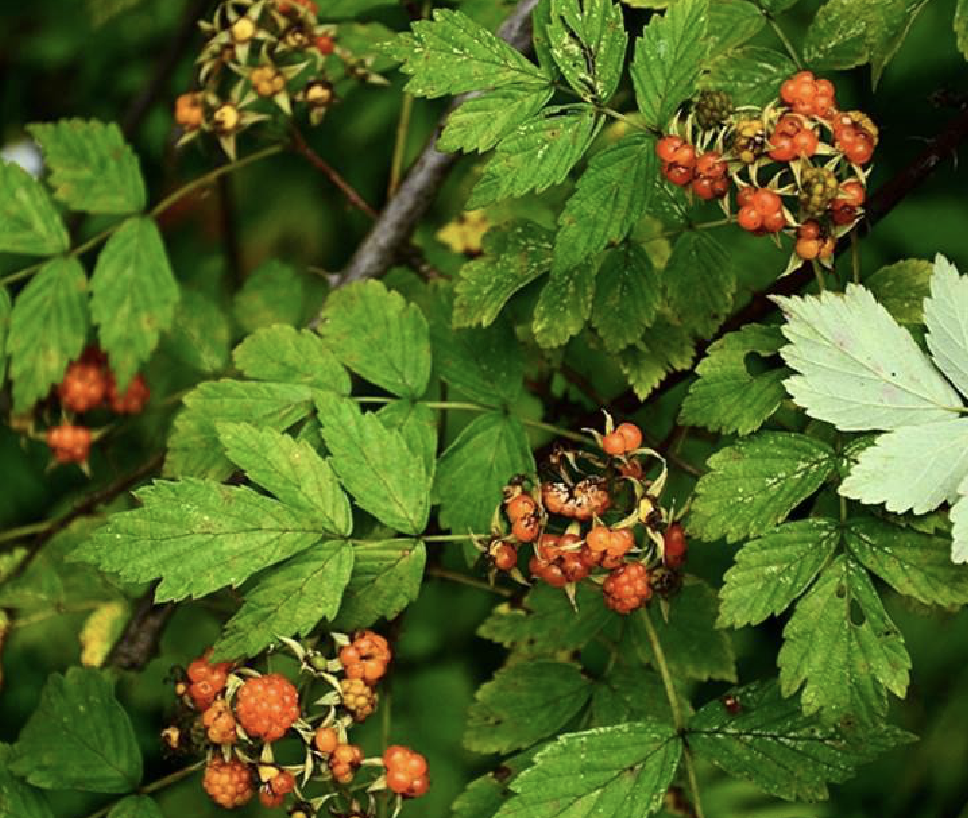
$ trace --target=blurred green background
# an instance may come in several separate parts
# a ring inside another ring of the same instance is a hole
[[[169,213],[162,223],[175,273],[213,312],[195,329],[217,352],[254,327],[234,295],[265,260],[279,259],[299,271],[290,283],[300,314],[290,315],[293,300],[260,301],[267,314],[298,322],[312,314],[326,293],[325,271],[339,271],[366,230],[367,218],[349,209],[331,185],[296,156],[283,155],[256,165]],[[130,122],[137,101],[165,58],[194,0],[10,0],[0,3],[0,147],[23,140],[25,123],[71,117]],[[903,632],[914,663],[909,697],[894,706],[895,722],[921,736],[921,743],[889,753],[844,786],[833,787],[830,803],[810,806],[784,805],[712,770],[701,770],[706,812],[710,818],[825,816],[840,818],[968,816],[968,616],[921,611],[888,594],[888,607]],[[443,815],[468,780],[488,770],[492,761],[460,748],[464,716],[474,691],[501,663],[501,652],[474,632],[495,601],[486,593],[429,579],[416,603],[404,615],[390,695],[391,737],[427,754],[434,784],[430,794],[404,814],[434,818]],[[922,11],[875,93],[865,68],[837,78],[840,105],[867,110],[882,129],[872,188],[902,169],[957,112],[938,102],[938,92],[966,92],[968,75],[950,27],[956,0],[932,0]],[[171,413],[162,409],[118,431],[119,443],[96,455],[91,482],[76,470],[46,471],[46,450],[0,427],[0,529],[39,521],[97,485],[107,485],[159,451]],[[968,202],[965,172],[952,155],[861,244],[863,274],[900,259],[944,253],[963,270],[968,269]],[[313,147],[377,208],[383,203],[402,94],[400,77],[391,73],[391,86],[341,89],[342,102],[311,136]],[[158,731],[172,711],[171,688],[164,680],[172,665],[185,664],[214,640],[221,622],[214,606],[201,603],[182,606],[163,637],[161,654],[142,675],[122,676],[118,691],[133,716],[146,756],[146,782],[174,769],[161,755]],[[36,704],[46,674],[80,661],[78,634],[85,612],[40,617],[12,631],[3,649],[0,697],[0,741],[12,741]],[[175,151],[171,112],[176,95],[189,88],[201,35],[192,33],[189,46],[164,76],[159,95],[128,134],[141,158],[153,201],[222,161],[215,145],[203,142]],[[435,232],[460,211],[474,177],[474,163],[463,159],[417,234],[432,261],[452,271],[461,261],[436,242]],[[775,624],[735,634],[741,681],[774,673],[780,626]],[[751,289],[767,285],[784,261],[738,231],[720,231]],[[155,395],[175,396],[198,377],[185,357],[184,342],[164,344],[148,369]],[[166,815],[221,815],[192,779],[158,795]],[[407,158],[415,157],[444,105],[418,101],[414,107]],[[690,569],[716,582],[732,560],[729,548],[694,548]],[[655,437],[662,438],[683,395],[680,389],[636,417]],[[65,793],[50,797],[60,816],[78,818],[105,803],[102,798]],[[782,22],[796,44],[819,3],[803,0]],[[608,398],[625,389],[618,371],[606,362],[594,368],[596,388]],[[511,4],[493,0],[458,3],[481,18],[496,22]],[[368,17],[400,31],[408,24],[401,8]],[[370,751],[378,746],[382,711],[361,732]],[[711,448],[698,439],[684,446],[682,456],[699,463]],[[79,239],[98,231],[104,224],[94,217],[73,225]],[[18,259],[3,257],[0,274],[18,269]],[[455,569],[465,570],[459,556],[439,557]],[[246,136],[239,152],[252,150],[259,139]],[[720,691],[711,685],[698,693],[700,701]],[[629,23],[644,20],[647,13],[629,11]],[[776,45],[766,29],[757,44]],[[691,486],[682,480],[675,488],[683,498]],[[237,814],[259,815],[257,804]],[[580,350],[575,362],[589,365]]]

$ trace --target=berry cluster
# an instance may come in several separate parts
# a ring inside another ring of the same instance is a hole
[[[528,582],[518,568],[519,552],[528,543],[533,549],[527,565],[532,579],[564,590],[573,601],[578,583],[588,580],[602,586],[605,603],[618,612],[627,613],[647,603],[655,591],[665,596],[678,590],[678,571],[684,563],[685,543],[681,527],[657,504],[667,476],[664,462],[656,480],[646,479],[643,458],[662,459],[652,450],[642,448],[643,432],[632,422],[615,426],[608,417],[604,434],[593,432],[599,451],[556,449],[546,465],[551,479],[535,480],[521,475],[505,487],[503,504],[496,510],[490,539],[476,544],[489,558],[492,581],[498,572],[506,572],[520,582]]]
[[[678,115],[656,147],[664,178],[704,200],[719,199],[726,214],[731,216],[730,187],[735,186],[738,225],[754,235],[790,235],[796,241],[788,270],[807,260],[832,264],[835,241],[856,223],[864,200],[867,169],[877,142],[877,127],[860,111],[838,111],[833,83],[804,70],[788,78],[781,86],[779,99],[762,109],[749,107],[733,111],[727,94],[721,91],[702,91],[688,110]]]
[[[387,791],[400,799],[420,796],[428,790],[426,759],[406,747],[390,747],[386,762],[380,758],[365,759],[363,749],[349,740],[348,730],[373,712],[377,700],[373,686],[385,675],[392,655],[386,639],[372,631],[360,631],[351,639],[342,633],[330,633],[332,652],[328,655],[290,640],[283,640],[299,661],[306,679],[300,690],[292,681],[278,673],[265,674],[227,662],[213,663],[211,649],[190,663],[175,686],[183,707],[178,724],[165,729],[162,734],[169,750],[204,752],[208,758],[202,787],[221,807],[234,808],[249,802],[257,791],[262,805],[280,808],[293,796],[290,814],[314,818],[324,802],[335,805],[340,797],[349,799],[346,814],[372,818],[372,811],[362,812],[347,790],[363,767],[380,769],[382,776],[360,785],[369,792]],[[305,761],[284,767],[274,760],[274,744],[287,736],[303,741]],[[302,789],[312,781],[333,789],[327,796],[306,801]]]
[[[307,112],[311,124],[319,124],[336,99],[335,83],[344,78],[369,82],[383,82],[382,78],[368,70],[373,58],[360,58],[337,43],[337,26],[318,24],[318,4],[312,0],[224,0],[218,6],[211,21],[200,23],[202,30],[209,38],[199,58],[199,80],[202,90],[183,94],[176,99],[174,120],[184,130],[180,145],[205,132],[214,132],[228,156],[234,157],[237,134],[252,124],[270,119],[278,113],[291,118],[295,104]]]
[[[61,407],[67,412],[80,414],[106,407],[116,414],[136,414],[142,411],[148,400],[150,392],[142,375],[136,375],[123,392],[118,389],[116,379],[109,366],[107,356],[95,347],[88,347],[78,360],[70,364],[56,390]],[[87,461],[94,436],[88,427],[76,424],[67,419],[49,429],[44,437],[57,463],[83,463]]]

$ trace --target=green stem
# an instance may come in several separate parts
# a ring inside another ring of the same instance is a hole
[[[815,259],[811,262],[820,293],[825,293],[825,281],[822,268],[818,261]]]
[[[768,23],[784,47],[797,69],[802,71],[803,67],[802,61],[796,50],[775,19],[768,12],[763,11]]]
[[[388,198],[392,198],[395,194],[401,180],[406,147],[414,101],[414,97],[408,93],[404,95],[396,132],[395,142],[393,151],[388,189]]]
[[[861,283],[860,249],[858,235],[856,231],[852,231],[850,235],[851,245],[851,260],[853,281],[856,285]]]
[[[174,772],[162,778],[141,787],[136,791],[138,794],[147,795],[172,785],[189,776],[206,764],[204,760]],[[129,796],[123,796],[104,807],[88,815],[87,818],[103,818],[119,803]]]
[[[485,582],[463,574],[434,566],[426,568],[426,574],[433,577],[450,581],[480,590],[486,591],[507,598],[514,596],[514,592],[509,589],[498,586],[491,585]]]
[[[692,796],[695,818],[704,818],[704,815],[699,793],[698,782],[691,752],[688,746],[684,746],[683,758]]]
[[[674,228],[652,236],[643,238],[643,242],[647,242],[670,237],[674,237],[686,232],[710,229],[735,223],[735,219],[728,218],[711,221],[689,224],[678,228]]]
[[[45,521],[7,530],[0,533],[0,542],[5,542],[25,538],[40,533],[44,533],[56,524],[58,521],[57,518]]]

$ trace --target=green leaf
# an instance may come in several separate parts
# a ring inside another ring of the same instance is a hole
[[[164,471],[165,476],[205,477],[220,481],[226,479],[235,469],[224,453],[218,436],[217,422],[248,422],[260,428],[284,431],[311,414],[313,392],[308,386],[252,382],[224,379],[217,381],[203,382],[184,398],[185,409],[176,418],[173,432],[169,439]]]
[[[934,263],[930,297],[924,303],[924,320],[927,330],[926,341],[934,363],[964,396],[968,396],[968,277],[960,276],[957,269],[944,257],[939,254]]]
[[[429,327],[421,310],[414,304],[408,304],[399,293],[388,290],[381,282],[371,280],[355,283],[335,290],[327,299],[318,332],[345,366],[368,381],[401,397],[419,398],[427,388],[431,370],[431,351]]]
[[[655,153],[655,138],[645,132],[634,132],[590,158],[587,169],[578,180],[576,191],[569,199],[559,219],[559,232],[555,242],[554,270],[564,270],[596,254],[610,243],[623,239],[648,209],[658,178],[658,160]]]
[[[880,720],[888,708],[884,688],[903,698],[908,684],[908,673],[911,663],[901,635],[885,610],[865,570],[850,557],[842,555],[836,558],[823,572],[811,590],[797,605],[783,633],[785,640],[778,657],[782,694],[789,697],[803,686],[801,701],[804,713],[808,715],[820,712],[825,722],[832,724],[847,719],[867,724]]]
[[[155,801],[147,795],[132,795],[115,804],[108,813],[107,818],[164,818],[162,811]]]
[[[686,328],[672,322],[664,315],[658,318],[642,335],[636,345],[627,348],[620,353],[619,364],[638,398],[644,401],[669,372],[688,368],[692,365],[695,349],[695,344]]]
[[[338,20],[355,18],[373,10],[397,5],[396,0],[328,0],[325,8],[324,19],[329,20]]]
[[[804,715],[796,701],[783,698],[773,680],[747,685],[728,694],[738,703],[739,712],[730,712],[720,699],[712,701],[696,713],[687,726],[687,741],[698,757],[711,761],[731,775],[748,780],[772,795],[791,801],[816,801],[828,798],[827,782],[841,783],[852,777],[857,766],[873,760],[879,754],[897,745],[915,740],[913,736],[889,725],[847,731],[818,723],[816,718]]]
[[[249,378],[287,384],[300,384],[317,389],[332,391],[342,395],[349,395],[351,388],[350,377],[328,346],[315,334],[308,330],[300,330],[284,325],[274,325],[259,329],[243,341],[233,352],[233,359],[237,367]]]
[[[576,105],[545,108],[539,117],[525,122],[500,142],[493,156],[487,164],[466,205],[467,209],[480,208],[506,198],[519,197],[531,191],[541,192],[553,185],[563,182],[582,156],[601,127],[603,120],[591,105]]]
[[[7,360],[7,342],[10,328],[12,309],[12,303],[9,295],[5,287],[0,286],[0,384],[3,384],[6,376]]]
[[[398,400],[387,404],[375,414],[388,429],[400,431],[413,455],[422,459],[427,473],[432,478],[436,468],[437,436],[437,421],[434,412],[425,404],[404,400]]]
[[[63,675],[56,673],[49,676],[41,693],[40,702],[21,731],[8,768],[35,786],[47,789],[72,789],[86,792],[123,793],[133,790],[140,783],[142,772],[142,757],[130,719],[115,697],[112,684],[100,670],[72,667]]]
[[[54,813],[48,804],[43,794],[21,781],[5,769],[5,765],[0,760],[0,818],[55,818]]]
[[[607,0],[550,0],[550,24],[547,31],[551,55],[562,75],[573,89],[586,100],[606,104],[615,92],[621,78],[628,38],[623,26],[621,8]]]
[[[42,185],[20,166],[0,160],[0,252],[39,255],[52,255],[67,251],[70,246],[70,238],[62,220]]]
[[[440,517],[441,525],[459,534],[471,532],[480,534],[488,531],[494,510],[501,501],[503,487],[512,476],[521,473],[533,473],[536,468],[525,431],[519,420],[502,413],[493,412],[482,415],[468,424],[443,454],[438,465],[434,492],[441,502]]]
[[[730,635],[715,628],[718,603],[716,592],[703,581],[688,581],[673,599],[667,620],[646,608],[630,617],[632,640],[641,659],[655,666],[656,661],[644,618],[650,618],[668,662],[678,677],[700,680],[719,679],[736,682],[735,658]]]
[[[828,292],[820,296],[775,298],[788,320],[782,331],[790,343],[780,352],[786,363],[799,374],[785,381],[785,386],[795,402],[812,417],[832,424],[843,431],[887,430],[912,425],[948,420],[953,416],[951,407],[960,407],[960,398],[935,369],[907,331],[897,325],[887,312],[865,288],[848,284],[846,294]]]
[[[354,402],[322,392],[316,400],[324,440],[331,454],[331,464],[343,485],[356,501],[359,506],[396,531],[416,535],[424,532],[429,512],[432,475],[428,473],[423,459],[414,455],[401,432],[387,428],[374,413],[362,413]]]
[[[702,64],[707,54],[707,30],[708,0],[679,0],[663,15],[653,17],[637,41],[631,71],[638,107],[650,126],[663,130],[681,103],[693,95],[696,89]]]
[[[383,542],[358,542],[353,544],[354,562],[352,575],[344,593],[339,613],[333,623],[334,628],[346,630],[368,627],[381,618],[392,619],[418,597],[426,561],[426,548],[419,540],[403,541],[396,540]]]
[[[959,498],[959,486],[968,472],[968,417],[916,426],[903,427],[879,436],[874,444],[861,452],[847,479],[840,485],[839,490],[843,496],[870,504],[884,503],[888,510],[899,513],[912,510],[918,515],[932,510],[945,501],[953,503]]]
[[[171,270],[160,232],[152,219],[138,217],[125,222],[111,237],[100,254],[91,281],[91,312],[94,322],[98,327],[101,346],[109,355],[112,369],[120,389],[126,389],[131,379],[157,346],[159,335],[171,326],[179,296],[179,289]]]
[[[638,721],[656,721],[673,724],[673,716],[662,681],[658,673],[641,665],[617,664],[604,678],[597,681],[592,691],[590,727],[606,727]],[[687,698],[683,696],[680,700],[680,705],[686,713],[691,712]]]
[[[847,545],[858,561],[901,593],[915,598],[928,605],[959,606],[968,603],[968,572],[951,564],[949,540],[945,537],[935,536],[895,526],[880,519],[866,517],[849,520],[844,533]]]
[[[13,383],[14,410],[19,413],[30,409],[36,401],[45,397],[51,386],[60,381],[69,363],[79,357],[84,345],[88,328],[87,283],[83,268],[75,258],[56,258],[46,264],[18,295],[11,314],[8,347],[10,359],[10,376]]]
[[[710,471],[698,483],[688,522],[689,533],[705,540],[725,539],[730,543],[764,534],[783,521],[794,508],[817,491],[837,465],[834,452],[825,442],[800,434],[781,432],[761,432],[717,452],[707,461]]]
[[[496,89],[481,96],[470,98],[448,115],[446,125],[436,144],[438,150],[449,152],[461,150],[467,152],[484,152],[491,149],[525,122],[535,117],[552,97],[553,91],[552,87],[518,86],[514,85]]]
[[[245,487],[220,485],[213,482],[188,478],[177,482],[159,481],[136,492],[142,507],[110,516],[108,523],[96,531],[90,540],[75,551],[71,558],[94,563],[104,570],[120,574],[126,580],[141,582],[162,578],[154,597],[159,601],[200,597],[224,587],[237,587],[256,572],[288,558],[317,543],[324,536],[316,516],[300,508],[292,508]]]
[[[518,775],[532,763],[534,755],[542,748],[539,746],[504,760],[499,768],[472,781],[452,804],[451,811],[452,818],[492,818],[511,794],[508,786],[511,780]]]
[[[881,268],[871,276],[865,280],[865,285],[877,300],[898,323],[905,324],[921,324],[923,317],[923,303],[930,293],[930,285],[933,267],[930,262],[917,259],[908,259]]]
[[[956,35],[957,45],[963,56],[968,60],[968,0],[957,0],[954,18],[954,30]]]
[[[339,610],[343,593],[353,571],[354,549],[347,541],[330,541],[317,544],[266,573],[254,587],[246,593],[242,606],[226,624],[223,634],[216,646],[217,657],[237,659],[256,655],[281,637],[306,636],[322,618],[333,619]]]
[[[227,455],[250,479],[270,492],[287,505],[305,510],[318,520],[321,530],[335,536],[348,537],[352,530],[352,516],[349,502],[342,490],[330,465],[308,443],[294,439],[271,429],[260,429],[248,423],[218,423],[217,428],[219,437]]]
[[[501,808],[494,818],[591,818],[595,816],[647,816],[659,810],[680,761],[682,744],[673,727],[653,722],[638,722],[565,735],[539,753],[533,765],[512,782],[511,788],[517,794]]]
[[[782,380],[791,373],[782,367],[754,375],[748,370],[747,359],[754,354],[766,358],[776,355],[783,344],[783,338],[779,326],[748,325],[741,330],[728,334],[710,346],[706,356],[696,369],[699,378],[692,383],[680,409],[679,422],[686,425],[699,426],[719,432],[746,435],[758,429],[780,406],[785,396]]]
[[[482,257],[463,265],[455,290],[453,321],[455,327],[488,326],[494,321],[512,295],[548,270],[551,264],[552,235],[548,230],[528,221],[519,221],[500,228],[491,229],[484,237]]]
[[[968,476],[959,488],[960,499],[950,509],[950,519],[952,526],[952,535],[951,558],[953,562],[960,563],[968,562]]]
[[[175,358],[197,372],[211,374],[223,372],[227,366],[230,354],[232,329],[227,315],[214,300],[207,295],[191,288],[182,288],[170,331],[162,343],[165,349]]]
[[[247,277],[241,289],[235,294],[233,308],[236,319],[246,334],[252,333],[262,327],[280,324],[295,326],[301,325],[306,303],[306,296],[304,282],[293,268],[274,259],[270,259],[262,264]]]
[[[755,36],[766,23],[766,18],[756,5],[746,0],[715,0],[709,4],[707,29],[708,45],[707,59],[713,59],[733,50]]]
[[[530,661],[510,665],[498,671],[493,678],[479,689],[468,712],[463,742],[467,748],[480,753],[502,753],[527,747],[559,731],[585,706],[591,694],[591,685],[577,665],[552,661]]]
[[[55,196],[73,210],[97,214],[125,215],[140,212],[145,208],[147,197],[138,159],[116,124],[70,119],[51,123],[27,125],[27,130],[41,146]]]
[[[619,247],[607,252],[599,272],[597,293],[592,311],[591,322],[601,337],[606,349],[610,352],[618,352],[638,340],[655,319],[662,300],[662,292],[658,274],[648,253],[640,246],[626,241]]]
[[[690,230],[677,240],[662,275],[666,296],[666,307],[697,336],[706,337],[714,332],[731,311],[736,280],[729,254],[721,244],[706,233]]]
[[[777,99],[782,82],[797,70],[796,66],[787,55],[774,49],[755,46],[745,46],[722,55],[708,63],[706,72],[698,84],[703,88],[726,91],[730,94],[735,105],[747,105],[761,107]]]
[[[780,525],[760,538],[749,543],[737,553],[734,564],[725,575],[717,627],[741,627],[748,624],[755,625],[784,610],[806,589],[833,554],[840,540],[840,529],[835,521],[823,518],[811,518]]]
[[[532,328],[537,342],[541,347],[550,348],[563,346],[572,337],[582,330],[591,312],[595,295],[597,264],[592,261],[587,261],[563,270],[552,270],[548,281],[542,290],[535,308]]]
[[[434,97],[513,85],[545,87],[550,83],[544,72],[509,45],[461,12],[435,8],[432,21],[418,21],[412,25],[413,32],[406,42],[406,58],[400,69],[411,77],[405,89],[414,96]]]
[[[512,604],[507,602],[497,605],[476,632],[479,636],[520,651],[525,650],[532,653],[552,653],[580,648],[593,639],[614,617],[602,603],[601,593],[585,584],[577,585],[576,610],[561,591],[542,584],[533,587],[521,603]]]

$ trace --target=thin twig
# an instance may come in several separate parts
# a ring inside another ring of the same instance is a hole
[[[302,134],[297,128],[293,127],[291,131],[294,149],[329,179],[332,184],[337,187],[352,206],[372,219],[376,219],[378,215],[377,211],[370,205],[363,198],[336,170],[310,147]]]
[[[156,589],[159,583],[157,580],[139,600],[134,614],[127,623],[121,635],[111,649],[106,660],[107,665],[127,670],[142,670],[157,653],[162,634],[175,610],[174,602],[155,603],[154,598]]]

